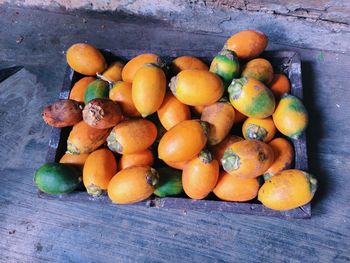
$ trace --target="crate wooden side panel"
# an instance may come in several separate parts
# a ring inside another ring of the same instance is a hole
[[[265,216],[270,216],[282,218],[311,218],[311,205],[309,204],[303,206],[295,209],[284,211],[277,211],[266,208],[262,204],[253,202],[245,203],[220,201],[216,200],[193,200],[188,198],[176,197],[159,198],[153,196],[149,199],[132,205],[137,205],[156,208],[175,209],[179,209],[184,211],[195,210],[207,212],[224,212]],[[291,83],[291,93],[299,98],[303,99],[303,92],[301,74],[301,64],[300,57],[296,52],[286,51],[268,51],[263,53],[263,57],[270,60],[276,72],[286,73]],[[66,148],[66,141],[70,128],[59,129],[53,127],[46,157],[46,162],[55,162],[62,156]],[[39,197],[47,199],[56,199],[68,201],[105,203],[107,205],[117,205],[111,203],[107,196],[93,197],[89,196],[85,191],[76,191],[72,193],[63,195],[50,195],[39,191]],[[305,133],[297,140],[291,140],[294,146],[295,154],[294,167],[297,169],[308,170],[308,165],[307,158],[306,137]],[[68,67],[67,68],[62,89],[59,96],[60,99],[65,99],[69,97],[69,93],[72,86],[81,76]],[[103,52],[109,63],[117,58],[127,60],[136,55],[145,52],[150,52],[150,50],[117,50],[113,52],[105,50]],[[209,64],[211,59],[217,53],[214,51],[209,51],[196,55]],[[169,62],[175,57],[180,55],[175,52],[169,52],[168,57],[164,57],[165,61]],[[190,53],[182,52],[181,55],[192,55]],[[120,54],[120,57],[115,56],[114,54]]]

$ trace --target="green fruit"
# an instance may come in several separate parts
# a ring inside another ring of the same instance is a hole
[[[226,87],[231,83],[232,79],[238,77],[240,72],[240,66],[236,53],[230,50],[224,49],[216,56],[215,56],[212,62],[210,67],[210,71],[216,74],[222,78]]]
[[[182,182],[181,171],[166,167],[162,167],[164,168],[158,168],[157,170],[159,174],[159,182],[154,193],[156,195],[160,197],[172,196],[180,194],[183,192]]]
[[[62,194],[71,192],[75,190],[81,183],[81,179],[78,171],[72,167],[59,163],[46,163],[39,168],[36,172],[34,177],[34,181],[38,188],[43,192],[50,194]]]
[[[85,104],[89,102],[91,100],[97,98],[108,98],[109,96],[109,83],[103,80],[99,79],[97,79],[89,84],[85,92],[84,98],[84,102]]]

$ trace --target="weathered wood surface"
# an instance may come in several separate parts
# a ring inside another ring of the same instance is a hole
[[[97,203],[64,202],[37,198],[37,191],[32,182],[34,171],[44,161],[50,130],[41,120],[40,113],[42,106],[55,100],[60,89],[65,67],[63,51],[72,43],[87,40],[97,46],[113,49],[117,45],[124,49],[149,48],[165,53],[167,49],[187,51],[198,50],[219,49],[225,39],[224,35],[182,30],[160,21],[103,16],[96,20],[86,13],[87,24],[78,16],[12,8],[4,10],[0,8],[0,67],[22,64],[26,68],[0,84],[0,262],[192,262],[350,262],[350,197],[349,193],[350,141],[347,137],[350,115],[349,99],[350,95],[349,83],[350,55],[327,51],[286,47],[275,42],[268,49],[288,49],[297,51],[301,54],[305,102],[310,114],[310,126],[308,130],[310,169],[320,181],[320,188],[316,195],[313,207],[313,217],[309,220],[287,220],[222,213],[211,213],[175,210],[152,209],[130,206],[108,206]],[[24,36],[23,41],[16,45],[16,38],[20,35]],[[323,41],[324,36],[320,35],[319,42]],[[309,32],[303,31],[306,39]]]

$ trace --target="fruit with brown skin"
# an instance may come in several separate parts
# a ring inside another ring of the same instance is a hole
[[[234,124],[237,124],[242,122],[246,120],[248,117],[243,114],[237,110],[235,110],[235,117]]]
[[[253,199],[257,196],[258,192],[260,186],[257,178],[248,178],[248,179],[230,175],[224,171],[221,171],[219,177],[217,184],[213,190],[214,193],[219,199],[227,201],[242,202],[248,201]]]
[[[221,167],[221,160],[223,156],[226,149],[232,144],[236,142],[243,141],[243,138],[242,138],[238,136],[229,134],[226,137],[223,141],[218,144],[214,145],[210,147],[210,150],[213,155],[213,156],[218,162]]]
[[[170,66],[171,69],[174,74],[175,75],[184,70],[194,69],[203,70],[209,70],[209,68],[204,62],[199,59],[195,57],[189,56],[182,56],[173,60]]]
[[[231,129],[234,123],[235,114],[235,110],[229,102],[223,102],[217,102],[211,105],[205,107],[203,111],[201,116],[201,120],[208,122],[210,126],[208,140],[208,145],[215,145],[219,143],[227,136]]]
[[[172,92],[177,99],[183,103],[187,105],[194,106],[201,106],[213,104],[221,98],[224,92],[224,86],[222,81],[220,77],[213,73],[206,70],[183,70],[176,76],[171,79],[169,86]]]
[[[182,183],[184,191],[190,198],[195,199],[203,199],[213,190],[216,185],[218,179],[219,171],[219,165],[217,161],[213,158],[209,151],[205,150],[201,151],[199,155],[187,163],[183,170],[182,177]]]
[[[196,120],[186,120],[176,125],[164,134],[159,143],[158,148],[158,158],[163,160],[166,162],[176,162],[187,161],[195,157],[204,147],[207,141],[208,132],[209,127],[208,123],[202,121]]]
[[[132,87],[132,100],[137,110],[137,111],[141,113],[142,117],[145,117],[155,112],[159,109],[162,104],[166,91],[166,77],[164,71],[159,67],[155,64],[146,64],[139,69],[136,73],[133,80]]]
[[[225,171],[234,176],[237,176],[243,178],[254,178],[259,176],[262,174],[270,167],[274,160],[274,154],[272,148],[267,144],[260,141],[254,140],[236,142],[230,145],[225,151],[223,156],[221,160],[223,168]]]
[[[113,128],[110,134],[107,139],[107,143],[109,148],[113,151],[122,154],[131,154],[140,152],[145,150],[149,148],[154,142],[157,136],[157,129],[155,125],[151,121],[143,119],[133,119],[131,120],[123,121]]]
[[[287,139],[281,138],[277,138],[273,140],[268,144],[273,148],[275,159],[271,166],[270,165],[269,169],[263,174],[265,181],[269,179],[271,177],[282,171],[290,168],[294,159],[294,150],[292,145]]]
[[[190,110],[188,106],[180,102],[171,92],[167,92],[165,97],[161,106],[157,111],[158,118],[165,129],[168,130],[177,124],[185,120],[189,120],[191,117]]]
[[[108,186],[108,195],[113,203],[124,204],[128,204],[132,203],[139,202],[146,199],[152,195],[159,180],[159,176],[156,170],[148,166],[137,166],[133,167],[127,168],[118,172],[111,180]]]
[[[90,126],[83,121],[81,121],[73,126],[68,138],[67,143],[67,151],[72,154],[80,154],[89,153],[93,151],[102,145],[106,140],[110,132],[110,129],[97,129]]]
[[[276,210],[286,210],[293,209],[306,204],[311,201],[316,191],[317,187],[317,180],[310,174],[306,172],[300,170],[294,169],[283,171],[272,177],[263,184],[258,193],[258,200],[262,202],[265,207]]]
[[[132,84],[127,82],[121,81],[117,81],[110,90],[109,93],[109,98],[114,101],[118,103],[118,104],[121,108],[123,114],[129,117],[138,117],[142,115],[137,111],[137,110],[132,100]]]
[[[95,80],[97,80],[93,77],[84,77],[75,83],[70,92],[69,99],[77,101],[81,103],[84,103],[84,98],[86,90],[89,84]]]
[[[268,38],[264,33],[254,30],[243,30],[231,36],[227,41],[224,48],[234,51],[237,55],[240,60],[249,60],[258,57],[264,50],[267,46],[268,42]]]
[[[242,133],[245,139],[250,140],[259,140],[265,142],[269,142],[274,136],[276,132],[276,128],[273,121],[271,117],[269,117],[262,119],[250,118],[246,119],[242,127]]]
[[[257,58],[252,60],[251,60],[244,65],[241,75],[243,77],[248,77],[253,78],[267,85],[270,84],[273,79],[274,75],[273,69],[271,64],[268,60],[261,58]]]
[[[108,185],[110,181],[117,171],[117,164],[114,156],[112,152],[106,148],[102,148],[94,151],[90,154],[85,163],[83,170],[83,183],[87,190],[88,194],[94,196],[98,196],[104,193],[107,189]]]
[[[93,76],[101,72],[105,69],[107,65],[105,60],[102,54],[99,50],[92,46],[88,44],[84,43],[78,43],[71,46],[67,51],[66,57],[68,65],[74,70],[79,73],[84,75]]]
[[[57,101],[52,104],[47,106],[43,109],[42,116],[44,120],[48,125],[59,128],[64,127],[71,126],[77,123],[82,120],[82,104],[73,100],[68,99],[62,100]]]
[[[132,154],[126,154],[122,155],[119,161],[119,168],[120,170],[131,167],[136,166],[152,166],[154,162],[154,158],[152,152],[148,149],[141,152],[136,153]]]
[[[85,106],[83,110],[83,118],[86,123],[92,127],[99,129],[105,129],[110,128],[118,124],[122,120],[122,116],[121,111],[119,105],[111,100],[102,98],[95,98],[97,99],[90,100]]]
[[[138,70],[139,69],[143,66],[148,63],[162,63],[160,58],[158,55],[150,53],[145,53],[137,56],[133,58],[129,61],[127,62],[122,71],[122,80],[126,82],[132,83],[135,75]]]

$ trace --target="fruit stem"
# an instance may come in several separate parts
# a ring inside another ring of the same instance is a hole
[[[147,170],[146,176],[146,180],[149,185],[154,186],[158,184],[159,180],[159,175],[157,171],[153,168],[149,168],[151,169],[148,171]]]
[[[203,163],[208,164],[213,160],[213,157],[211,153],[208,149],[204,149],[199,153],[198,157]]]

